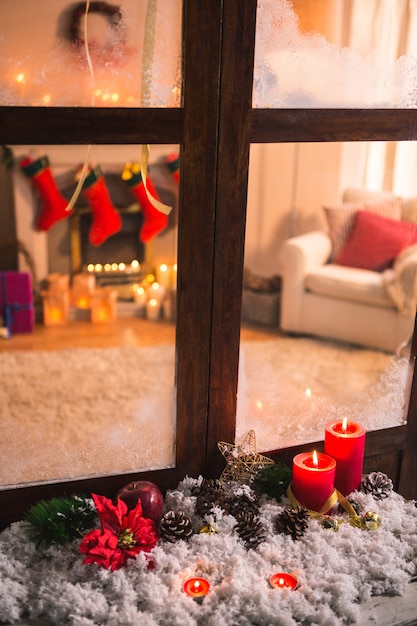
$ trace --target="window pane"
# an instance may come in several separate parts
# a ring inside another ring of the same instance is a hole
[[[366,0],[358,0],[258,0],[254,84],[254,106],[265,108],[341,108],[386,108],[397,107],[412,108],[416,107],[415,92],[417,82],[416,43],[417,14],[416,5],[406,0]]]
[[[332,419],[347,418],[361,423],[370,431],[404,424],[408,377],[411,373],[408,358],[414,325],[417,296],[415,281],[417,269],[417,186],[412,167],[404,167],[405,162],[412,165],[417,157],[417,142],[354,142],[346,143],[252,144],[250,158],[238,400],[236,435],[238,442],[252,428],[256,431],[259,450],[267,451],[324,439],[324,425]],[[337,258],[344,249],[344,258]]]
[[[181,63],[181,0],[123,0],[116,5],[105,2],[90,2],[86,13],[86,3],[69,4],[66,0],[41,0],[35,3],[24,0],[3,0],[2,5],[2,19],[0,25],[0,65],[1,105],[63,106],[180,107]]]
[[[168,215],[158,210],[146,194],[140,174],[141,146],[93,146],[90,153],[92,166],[71,212],[65,212],[69,200],[74,198],[78,175],[87,150],[86,146],[44,146],[42,153],[32,146],[13,146],[16,163],[13,173],[14,206],[4,205],[2,211],[15,212],[20,272],[30,276],[35,293],[19,293],[26,299],[19,309],[11,308],[11,337],[2,343],[0,359],[0,416],[2,427],[0,446],[0,485],[21,484],[173,467],[175,460],[175,376],[176,270],[178,196],[178,168],[172,167],[178,146],[151,146],[147,180],[149,195],[171,209]],[[5,286],[13,291],[20,276],[2,274],[2,279],[11,282]],[[35,324],[31,327],[18,326],[29,320],[31,301],[34,305]]]

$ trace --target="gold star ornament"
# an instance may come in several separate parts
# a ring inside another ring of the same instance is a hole
[[[237,481],[248,483],[263,469],[276,464],[273,460],[256,452],[256,438],[254,430],[251,430],[246,436],[241,445],[237,445],[224,442],[218,442],[218,447],[227,462],[226,466],[219,478],[220,482]]]

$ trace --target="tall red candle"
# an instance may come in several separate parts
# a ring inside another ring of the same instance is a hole
[[[336,464],[335,460],[326,454],[309,452],[296,455],[293,460],[293,467],[291,488],[294,495],[300,504],[308,509],[315,511],[321,511],[323,506],[334,491],[334,483],[336,468]]]
[[[337,490],[345,496],[349,494],[360,486],[362,476],[366,431],[360,424],[349,422],[345,419],[343,422],[339,420],[333,421],[327,424],[325,428],[325,439],[324,446],[325,452],[333,457],[336,461],[336,469],[335,486]]]

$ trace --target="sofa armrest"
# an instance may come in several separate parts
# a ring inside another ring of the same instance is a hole
[[[328,260],[330,256],[332,245],[330,237],[325,231],[314,231],[299,236],[288,239],[283,244],[280,254],[280,259],[284,275],[288,272],[292,274],[297,273],[304,275],[308,274],[312,269],[325,264]]]
[[[301,330],[299,322],[301,317],[302,301],[305,288],[305,278],[312,270],[325,264],[330,256],[332,245],[330,236],[325,231],[314,231],[288,239],[284,243],[280,252],[280,257],[282,276],[282,288],[280,326],[284,330],[296,332]]]

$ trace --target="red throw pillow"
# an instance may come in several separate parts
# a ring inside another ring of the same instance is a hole
[[[334,262],[346,266],[378,271],[382,271],[391,266],[395,259],[401,251],[417,242],[417,224],[409,222],[399,221],[388,218],[366,211],[359,210],[356,215],[350,235],[344,247]]]

